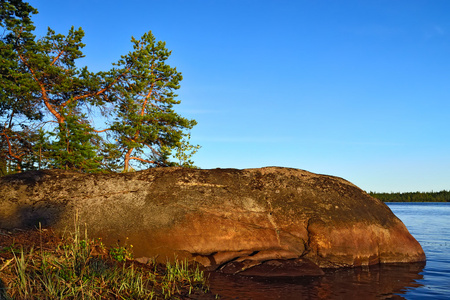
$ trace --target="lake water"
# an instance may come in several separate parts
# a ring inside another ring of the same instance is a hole
[[[221,295],[221,299],[253,299],[257,300],[284,299],[404,299],[450,299],[450,203],[389,203],[388,205],[391,209],[404,223],[415,238],[420,242],[427,256],[427,263],[421,263],[398,265],[385,265],[351,269],[328,271],[325,276],[317,278],[300,278],[285,280],[270,280],[214,274],[210,277],[211,292]]]

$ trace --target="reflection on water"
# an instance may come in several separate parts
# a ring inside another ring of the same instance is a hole
[[[404,299],[401,295],[411,288],[416,288],[422,286],[416,282],[424,277],[420,274],[426,265],[422,263],[391,265],[380,265],[363,268],[328,270],[324,276],[318,277],[312,277],[277,279],[268,279],[253,277],[235,276],[216,273],[211,273],[210,278],[211,291],[215,294],[219,294],[221,299],[255,299],[259,300],[288,299]]]

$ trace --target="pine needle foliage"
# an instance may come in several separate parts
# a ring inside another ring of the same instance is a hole
[[[169,66],[166,62],[171,53],[165,46],[164,42],[156,40],[152,33],[148,32],[139,40],[132,38],[133,47],[134,51],[122,57],[116,65],[122,69],[129,70],[117,88],[118,104],[116,108],[116,117],[111,128],[125,157],[124,166],[126,172],[130,166],[130,161],[134,160],[145,166],[166,165],[170,154],[170,150],[177,147],[184,136],[184,130],[192,128],[197,122],[182,117],[173,110],[173,106],[180,103],[177,99],[174,90],[179,89],[182,76],[175,68]]]
[[[70,169],[86,172],[127,171],[138,168],[178,165],[170,160],[186,146],[186,141],[190,136],[188,132],[197,123],[176,113],[173,106],[180,103],[174,91],[179,89],[182,76],[175,68],[168,65],[167,60],[171,53],[162,41],[157,41],[150,31],[139,39],[131,38],[133,50],[119,59],[109,71],[92,72],[86,67],[79,67],[77,63],[84,55],[82,51],[84,32],[81,28],[71,28],[65,36],[49,28],[45,36],[38,38],[33,33],[35,28],[30,17],[38,11],[22,0],[1,0],[0,5],[0,24],[3,33],[0,37],[0,170],[2,174],[40,168],[55,168]],[[96,118],[104,123],[101,129],[97,128]]]

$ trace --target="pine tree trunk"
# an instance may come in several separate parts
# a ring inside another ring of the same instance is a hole
[[[124,172],[128,172],[129,168],[129,163],[132,151],[133,151],[133,148],[130,148],[126,154],[125,156],[124,163]]]

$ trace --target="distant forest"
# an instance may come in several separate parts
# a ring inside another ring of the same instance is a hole
[[[383,193],[369,192],[370,195],[384,202],[450,202],[450,191],[443,190],[439,192],[417,192],[395,193]]]

